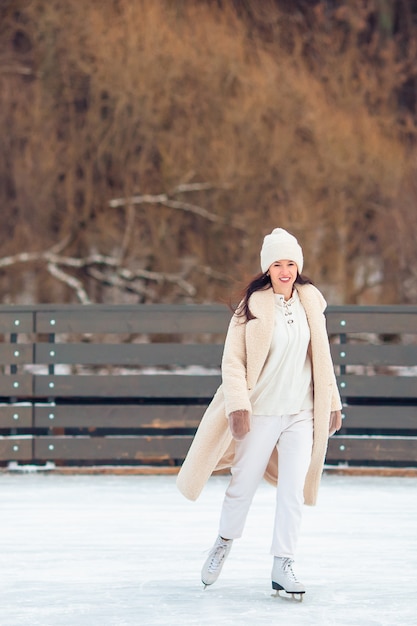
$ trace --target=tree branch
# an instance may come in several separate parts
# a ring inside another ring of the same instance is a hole
[[[154,272],[143,269],[132,270],[122,267],[118,258],[97,254],[93,254],[83,258],[61,256],[50,251],[43,252],[21,253],[0,259],[0,268],[11,266],[18,263],[45,262],[47,271],[53,276],[73,289],[80,301],[84,304],[89,304],[90,300],[81,280],[65,272],[62,267],[78,269],[87,268],[87,273],[95,279],[142,295],[149,292],[149,288],[133,282],[146,280],[158,283],[168,282],[177,285],[188,295],[193,296],[197,291],[192,284],[185,280],[183,274],[173,273]],[[112,269],[113,274],[109,275],[94,266],[102,266]]]
[[[91,302],[80,280],[70,275],[69,275],[52,263],[47,263],[47,269],[50,274],[73,289],[74,289],[78,298],[82,304],[90,304]]]
[[[144,194],[127,197],[115,198],[109,201],[109,207],[115,208],[145,204],[157,204],[191,213],[203,218],[214,223],[218,223],[227,224],[239,230],[244,230],[243,225],[235,220],[228,220],[213,213],[198,205],[177,200],[172,199],[169,194],[164,193],[162,194]],[[185,183],[179,185],[173,190],[172,195],[179,193],[219,188],[210,183]],[[226,184],[223,188],[227,188]]]
[[[199,206],[172,200],[170,200],[168,194],[160,194],[156,195],[145,194],[124,198],[117,198],[109,201],[109,207],[114,208],[123,207],[127,205],[152,204],[159,204],[193,213],[213,222],[222,222],[223,220],[216,215]]]
[[[89,303],[90,299],[81,278],[68,273],[64,268],[75,270],[85,269],[89,277],[108,285],[112,285],[122,290],[130,291],[140,295],[146,294],[155,297],[148,285],[144,285],[142,281],[150,281],[158,284],[167,283],[174,284],[189,296],[195,296],[197,289],[185,277],[195,265],[185,268],[180,273],[168,273],[137,269],[133,271],[122,264],[130,244],[135,217],[135,205],[144,204],[157,204],[191,213],[214,223],[229,223],[228,221],[196,204],[181,201],[173,198],[174,194],[207,190],[217,188],[211,183],[180,183],[170,194],[146,194],[123,198],[115,198],[108,203],[111,208],[126,207],[127,211],[123,235],[118,253],[112,256],[97,254],[91,254],[82,258],[62,255],[63,251],[71,241],[73,235],[69,234],[48,250],[37,252],[24,252],[0,258],[0,269],[21,263],[45,263],[47,271],[55,278],[73,289],[78,299],[85,304]],[[210,277],[223,282],[228,280],[227,276],[208,267],[202,267],[201,272]],[[235,228],[243,229],[233,220],[230,224]]]

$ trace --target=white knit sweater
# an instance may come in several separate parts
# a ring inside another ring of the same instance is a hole
[[[275,306],[275,324],[269,353],[256,385],[250,396],[253,415],[274,415],[295,414],[302,410],[313,408],[312,376],[311,362],[307,352],[310,340],[310,332],[305,312],[296,290],[288,301],[280,294],[274,294]]]

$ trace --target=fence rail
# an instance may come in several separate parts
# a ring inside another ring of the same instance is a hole
[[[179,465],[184,458],[205,408],[220,382],[220,364],[225,334],[230,317],[228,308],[215,305],[147,305],[117,306],[95,305],[0,306],[0,463],[76,465]],[[329,441],[328,464],[417,466],[417,306],[352,307],[329,307],[326,317],[339,388],[344,402],[342,430]]]

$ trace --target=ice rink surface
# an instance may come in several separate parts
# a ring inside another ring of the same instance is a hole
[[[290,626],[413,626],[417,624],[417,478],[324,475],[317,507],[306,507],[295,569],[308,590],[302,603],[272,596],[270,577],[272,558],[269,553],[274,506],[274,489],[266,483],[261,484],[252,506],[243,538],[235,542],[218,582],[204,591],[200,579],[201,567],[216,536],[219,513],[228,477],[213,476],[197,502],[186,501],[175,488],[175,476],[101,475],[65,475],[41,473],[1,473],[0,626],[144,626],[159,625],[182,626],[256,626],[280,624]]]

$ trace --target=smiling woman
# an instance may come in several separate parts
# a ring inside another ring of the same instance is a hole
[[[274,293],[283,295],[286,301],[291,298],[294,284],[298,274],[296,262],[286,259],[273,263],[270,267],[268,271],[271,281]]]
[[[261,265],[262,271],[270,277],[274,293],[283,295],[287,301],[292,295],[294,283],[299,273],[301,274],[303,267],[303,255],[301,247],[294,236],[281,228],[276,228],[270,234],[265,237],[261,252]]]
[[[241,537],[252,500],[263,476],[276,485],[276,510],[271,549],[273,557],[272,586],[277,592],[284,590],[301,599],[306,590],[294,573],[293,565],[304,503],[315,504],[329,436],[341,427],[341,403],[335,379],[323,313],[326,303],[320,292],[306,279],[301,277],[303,254],[296,238],[285,230],[278,228],[264,238],[260,256],[262,272],[251,281],[229,325],[222,362],[222,383],[205,414],[178,477],[178,487],[187,498],[195,499],[213,470],[230,466],[232,476],[226,492],[220,519],[218,537],[203,567],[201,576],[204,586],[213,584],[217,579],[235,539]]]

